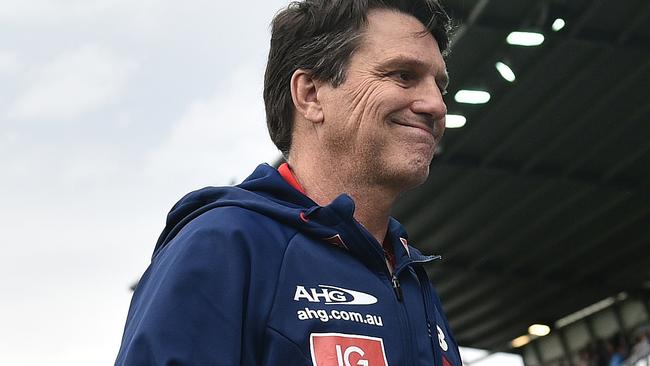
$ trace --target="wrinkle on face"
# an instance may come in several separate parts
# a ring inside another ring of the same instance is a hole
[[[359,133],[364,120],[380,118],[378,108],[381,98],[376,98],[383,95],[381,88],[381,84],[370,78],[364,78],[357,84],[355,88],[346,90],[350,96],[350,107],[351,113],[345,122],[346,130],[350,135],[356,138],[361,138]],[[368,110],[373,113],[368,115]]]

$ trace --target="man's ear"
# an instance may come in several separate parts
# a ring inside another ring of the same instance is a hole
[[[307,70],[299,69],[293,73],[291,80],[291,92],[293,103],[296,109],[296,113],[302,116],[306,119],[314,123],[322,123],[324,118],[321,102],[318,99],[318,86],[320,85]]]

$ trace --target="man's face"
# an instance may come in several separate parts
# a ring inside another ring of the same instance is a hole
[[[322,104],[324,120],[319,136],[325,144],[329,156],[339,160],[341,169],[351,169],[353,174],[364,184],[395,188],[399,191],[421,184],[428,175],[429,167],[434,151],[444,132],[446,109],[442,96],[447,80],[445,64],[436,41],[416,18],[399,12],[381,9],[369,12],[367,25],[359,48],[349,61],[345,82],[336,88],[327,84],[318,89],[318,98]]]

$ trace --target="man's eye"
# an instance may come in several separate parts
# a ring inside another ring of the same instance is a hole
[[[401,81],[406,82],[412,81],[414,78],[414,77],[411,72],[405,71],[397,71],[395,74],[396,78]]]

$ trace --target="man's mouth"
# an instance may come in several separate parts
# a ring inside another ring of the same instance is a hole
[[[420,121],[411,119],[407,120],[392,117],[394,118],[389,119],[394,123],[402,126],[420,129],[430,134],[437,140],[439,139],[434,132],[434,128],[435,124],[433,121]]]

